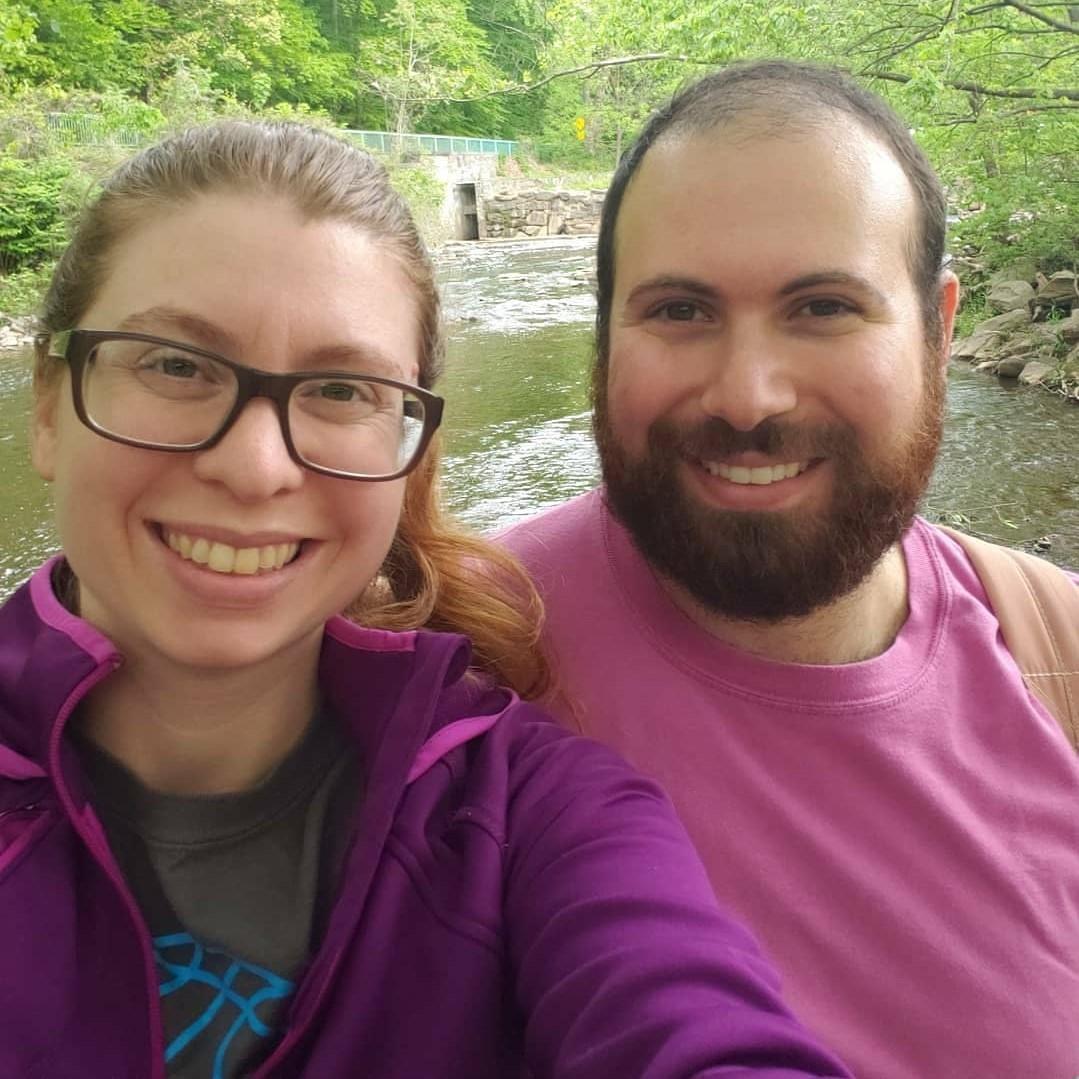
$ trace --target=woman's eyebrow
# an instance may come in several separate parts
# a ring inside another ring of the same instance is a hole
[[[228,331],[203,317],[171,306],[162,305],[129,315],[120,322],[117,329],[159,334],[177,332],[183,341],[189,341],[233,359],[240,350],[237,341]],[[358,342],[353,344],[337,344],[316,349],[302,355],[295,366],[297,370],[326,370],[341,369],[399,379],[401,373],[400,364],[372,342]],[[250,366],[261,367],[257,362]]]
[[[211,350],[228,354],[236,348],[236,341],[227,331],[199,315],[166,305],[160,305],[129,315],[120,322],[118,329],[142,332],[161,332],[162,328],[182,334],[185,339],[193,340]]]
[[[371,374],[393,378],[401,378],[401,365],[375,344],[367,342],[352,344],[341,344],[319,348],[303,355],[300,368],[306,370],[351,370],[357,373]]]

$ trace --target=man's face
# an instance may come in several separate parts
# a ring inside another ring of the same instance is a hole
[[[770,621],[804,615],[853,589],[904,531],[927,484],[939,445],[944,395],[944,343],[929,345],[906,254],[917,225],[914,197],[904,173],[886,150],[852,123],[838,117],[828,129],[779,138],[745,136],[736,128],[664,139],[650,151],[627,191],[617,225],[607,378],[596,381],[596,431],[611,504],[654,567],[712,612],[736,618]],[[956,291],[951,280],[941,292],[944,333],[949,335]]]

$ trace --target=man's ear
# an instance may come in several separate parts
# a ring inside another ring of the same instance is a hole
[[[63,383],[57,379],[53,385],[37,388],[31,417],[30,446],[31,459],[33,466],[40,476],[47,481],[52,481],[55,477],[58,414]]]
[[[940,316],[941,336],[941,362],[946,368],[949,358],[955,319],[960,297],[960,285],[957,277],[951,270],[946,270],[941,273],[938,294],[938,308]]]

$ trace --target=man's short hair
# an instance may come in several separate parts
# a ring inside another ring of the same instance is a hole
[[[826,123],[838,113],[846,114],[891,151],[913,187],[917,206],[917,229],[908,246],[908,265],[921,304],[926,341],[940,348],[939,288],[946,234],[946,199],[938,176],[898,115],[883,100],[840,71],[816,65],[780,60],[736,64],[709,75],[683,89],[653,115],[619,162],[604,202],[597,248],[596,374],[601,375],[607,365],[614,280],[615,235],[620,208],[628,186],[649,150],[664,136],[678,133],[703,134],[736,122],[747,135],[783,136],[787,132],[798,133]]]

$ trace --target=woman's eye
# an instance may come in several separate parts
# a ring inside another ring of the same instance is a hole
[[[179,378],[194,378],[198,373],[198,365],[190,359],[182,356],[166,356],[159,359],[156,364],[164,375]]]
[[[319,395],[324,399],[337,402],[348,403],[359,397],[358,389],[351,385],[340,383],[323,383],[319,388]]]
[[[138,359],[136,366],[141,372],[155,376],[164,376],[170,379],[189,380],[207,376],[211,365],[197,357],[179,353],[153,352],[144,355]]]

